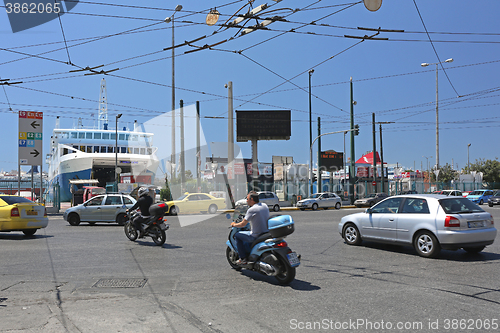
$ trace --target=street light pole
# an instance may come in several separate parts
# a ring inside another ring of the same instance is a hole
[[[117,157],[118,153],[118,147],[117,143],[118,139],[117,127],[118,119],[121,118],[122,114],[121,113],[117,115],[116,114],[115,121],[115,176],[114,180],[115,180],[114,184],[114,188],[115,192],[117,192],[118,176],[118,161]]]
[[[395,122],[392,122],[387,121],[385,122],[376,122],[379,124],[380,136],[380,148],[381,168],[381,192],[384,192],[385,187],[384,182],[385,182],[384,169],[383,147],[382,140],[382,124],[391,124]]]
[[[174,10],[174,12],[171,16],[166,18],[165,21],[167,23],[172,22],[172,57],[171,55],[172,63],[172,82],[171,86],[172,90],[171,94],[172,99],[171,104],[171,115],[172,119],[171,139],[172,148],[171,155],[171,177],[174,178],[175,168],[172,166],[175,162],[175,102],[175,56],[174,25],[174,16],[176,12],[182,10],[182,5],[177,5]]]
[[[468,159],[467,166],[467,172],[470,173],[470,167],[469,152],[469,147],[471,146],[470,142],[467,146],[467,161]]]
[[[312,111],[311,90],[311,77],[314,72],[314,69],[310,69],[308,72],[309,76],[309,140],[310,138],[309,142],[310,148],[312,145]],[[311,166],[310,181],[310,196],[313,192],[313,186],[312,165],[312,154],[310,162]]]
[[[438,101],[438,65],[444,63],[448,63],[453,62],[453,58],[450,58],[442,62],[432,63],[422,63],[421,65],[422,67],[426,67],[430,65],[436,65],[436,170],[439,170],[439,122]],[[436,182],[438,178],[438,173],[436,173]]]

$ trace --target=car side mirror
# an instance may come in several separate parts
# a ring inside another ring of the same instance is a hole
[[[365,211],[365,213],[370,214],[372,214],[372,209],[371,208],[367,208]]]

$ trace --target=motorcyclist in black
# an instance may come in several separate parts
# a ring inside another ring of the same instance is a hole
[[[126,211],[133,210],[139,208],[141,214],[133,221],[136,229],[140,232],[140,237],[143,237],[144,231],[142,228],[142,222],[146,220],[150,216],[149,207],[153,204],[153,200],[151,196],[149,196],[149,190],[145,187],[141,187],[138,191],[139,198],[135,204],[129,209]]]

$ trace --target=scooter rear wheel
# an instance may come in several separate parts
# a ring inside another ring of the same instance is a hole
[[[124,226],[124,231],[126,235],[129,240],[134,241],[138,238],[138,233],[135,227],[131,221],[128,221]]]
[[[280,273],[277,275],[275,277],[280,285],[288,285],[294,280],[296,273],[296,269],[295,267],[291,267],[287,264],[285,262],[284,263],[282,258],[278,258],[279,262],[279,269]]]
[[[226,257],[228,262],[232,268],[238,271],[239,271],[242,269],[239,265],[235,264],[239,257],[237,253],[234,251],[228,246],[226,250]]]

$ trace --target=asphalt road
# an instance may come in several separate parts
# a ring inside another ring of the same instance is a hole
[[[50,216],[49,226],[37,232],[35,238],[26,238],[20,233],[0,233],[0,332],[321,332],[334,331],[373,332],[377,331],[440,332],[500,332],[500,239],[475,256],[462,251],[443,251],[438,259],[420,258],[412,248],[365,243],[357,247],[345,245],[336,228],[341,217],[362,209],[343,209],[323,211],[289,211],[296,223],[295,233],[286,238],[290,247],[302,255],[302,261],[297,270],[296,280],[289,286],[280,286],[273,278],[250,272],[232,270],[226,261],[225,252],[229,221],[222,214],[201,222],[181,227],[177,217],[169,217],[170,228],[165,246],[158,247],[149,239],[132,243],[125,237],[122,227],[106,224],[70,226],[59,216]],[[500,224],[500,207],[482,207],[494,216],[497,228]]]

